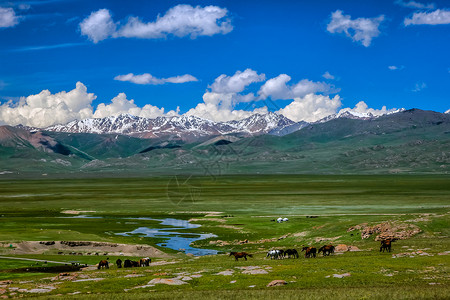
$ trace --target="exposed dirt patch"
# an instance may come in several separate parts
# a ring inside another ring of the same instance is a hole
[[[370,237],[374,234],[378,234],[375,239],[377,241],[390,238],[390,239],[394,238],[403,240],[410,238],[415,235],[422,231],[417,225],[413,224],[396,221],[389,221],[385,222],[371,226],[367,223],[363,223],[355,226],[350,227],[347,232],[358,230],[361,232],[361,238],[366,239]]]
[[[190,221],[188,222],[192,222],[207,221],[218,222],[223,223],[227,221],[225,219],[211,218],[192,218],[188,220]]]
[[[10,254],[42,254],[48,251],[57,251],[61,254],[71,254],[84,255],[88,253],[95,254],[117,256],[121,255],[128,256],[157,257],[168,257],[170,256],[154,247],[146,245],[138,245],[122,244],[102,242],[78,241],[55,241],[55,243],[50,243],[35,241],[26,241],[18,243],[12,243],[15,248],[10,250]]]
[[[64,214],[78,215],[82,213],[93,213],[97,211],[91,211],[83,210],[85,211],[71,210],[65,210],[60,212]]]

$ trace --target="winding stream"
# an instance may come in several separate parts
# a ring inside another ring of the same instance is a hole
[[[202,227],[198,224],[192,224],[188,221],[170,218],[161,219],[145,218],[135,218],[135,220],[147,220],[158,221],[162,225],[174,227],[172,228],[159,228],[139,227],[133,231],[120,233],[116,233],[116,235],[127,236],[139,234],[147,237],[157,237],[166,239],[166,241],[156,245],[183,252],[187,254],[190,253],[196,256],[213,255],[219,252],[216,250],[191,247],[190,244],[196,241],[218,236],[210,233],[204,234],[186,232],[182,232],[182,230]]]

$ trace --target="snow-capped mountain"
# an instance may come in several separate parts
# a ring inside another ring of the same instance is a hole
[[[76,120],[63,125],[57,125],[46,128],[43,130],[51,131],[73,133],[88,133],[107,134],[111,133],[129,135],[144,138],[153,138],[167,136],[176,136],[186,140],[205,136],[231,134],[256,135],[268,133],[275,130],[279,131],[296,123],[282,115],[270,112],[266,114],[255,114],[245,119],[235,121],[223,122],[216,122],[198,117],[194,116],[160,117],[153,119],[139,117],[127,114],[95,119]]]
[[[406,109],[403,108],[387,112],[384,114],[374,114],[370,112],[362,113],[357,112],[349,110],[342,110],[336,114],[333,114],[326,117],[315,122],[316,123],[324,123],[334,119],[341,118],[354,119],[367,120],[371,119],[375,119],[382,116],[389,115],[405,111],[405,110]]]

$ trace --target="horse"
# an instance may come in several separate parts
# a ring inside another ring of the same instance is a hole
[[[139,262],[130,260],[128,259],[127,258],[124,262],[124,268],[135,267],[139,267]]]
[[[148,267],[150,265],[151,261],[151,259],[147,257],[145,258],[141,258],[139,262],[139,266],[142,267],[146,266]]]
[[[266,257],[270,257],[272,259],[278,259],[283,257],[284,255],[284,251],[282,250],[271,250],[267,253]]]
[[[116,262],[116,264],[118,268],[122,268],[122,260],[121,259],[117,259]]]
[[[302,250],[302,252],[305,251],[305,258],[308,258],[312,257],[316,258],[316,252],[318,250],[314,247],[303,247]]]
[[[243,259],[247,260],[247,256],[252,257],[254,256],[250,254],[245,252],[230,252],[230,255],[228,256],[233,256],[235,257],[235,261],[238,261],[239,258],[245,258]]]
[[[107,260],[101,260],[98,265],[98,269],[102,269],[100,268],[104,267],[108,269],[109,269],[109,264]]]
[[[333,253],[334,253],[334,251],[335,247],[332,245],[325,245],[320,248],[319,247],[318,253],[323,252],[323,256],[328,256]]]
[[[299,258],[299,255],[296,249],[288,249],[284,251],[284,258],[287,255],[289,259],[292,255],[295,258]]]
[[[387,239],[381,240],[380,252],[384,252],[386,250],[387,252],[391,252],[391,243],[397,240],[398,239],[394,238],[392,239]]]

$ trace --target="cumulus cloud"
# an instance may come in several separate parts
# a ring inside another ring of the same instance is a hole
[[[246,87],[252,83],[264,81],[265,79],[265,74],[259,74],[255,71],[251,69],[247,69],[243,72],[237,71],[234,75],[230,76],[223,74],[216,78],[213,84],[209,86],[212,92],[219,93],[238,93],[243,91]]]
[[[410,18],[405,18],[404,23],[405,26],[414,25],[435,25],[450,24],[450,10],[442,10],[438,9],[432,12],[420,12],[414,13],[412,17]]]
[[[187,74],[179,76],[172,77],[166,78],[157,78],[148,73],[145,73],[140,75],[136,75],[131,73],[124,75],[119,75],[114,78],[114,80],[131,82],[137,84],[148,85],[146,84],[153,85],[159,85],[167,83],[184,83],[189,82],[198,81],[198,79],[191,75]]]
[[[0,28],[3,28],[12,27],[18,24],[19,23],[19,19],[17,15],[16,17],[15,10],[14,12],[13,8],[8,8],[0,7]]]
[[[226,34],[232,31],[233,27],[231,21],[228,17],[228,9],[215,6],[206,6],[206,7],[186,5],[183,4],[172,7],[163,15],[158,15],[156,20],[152,22],[144,22],[138,17],[130,17],[125,24],[119,27],[114,22],[108,9],[104,9],[94,12],[80,23],[81,35],[85,35],[95,43],[110,37],[142,38],[147,39],[152,39],[165,38],[169,35],[180,37],[184,37],[188,36],[192,38],[199,36],[211,36],[217,34]]]
[[[92,103],[97,97],[92,93],[88,93],[85,85],[77,81],[75,89],[68,92],[64,91],[54,94],[47,90],[43,90],[41,93],[25,97],[21,97],[17,104],[10,101],[0,106],[0,124],[16,125],[20,124],[39,128],[43,128],[58,124],[64,124],[77,119],[79,120],[89,118],[100,118],[123,114],[129,114],[141,117],[154,118],[161,116],[175,116],[179,115],[179,109],[166,112],[164,108],[159,108],[149,104],[139,108],[135,103],[133,99],[128,100],[126,94],[121,93],[114,97],[109,104],[100,103],[94,111]]]
[[[342,105],[341,99],[339,95],[337,95],[332,98],[328,96],[313,94],[312,93],[302,97],[293,99],[295,100],[277,112],[292,120],[297,122],[299,121],[314,122],[336,113],[337,109]]]
[[[422,82],[417,82],[415,85],[414,89],[411,91],[415,92],[419,92],[426,88],[427,87],[426,83]]]
[[[260,89],[258,93],[259,95],[259,99],[266,99],[271,96],[272,100],[285,99],[293,99],[299,97],[303,97],[308,94],[315,93],[332,93],[337,91],[333,86],[324,82],[316,82],[306,79],[304,79],[293,85],[286,84],[291,80],[291,77],[286,74],[281,74],[274,78],[267,80],[264,84]]]
[[[257,108],[251,111],[245,110],[237,110],[232,107],[228,106],[223,106],[217,105],[211,102],[209,98],[214,98],[215,95],[209,93],[205,93],[203,97],[204,103],[199,103],[196,107],[189,110],[185,115],[192,115],[200,117],[205,119],[212,120],[218,122],[222,122],[234,120],[238,120],[243,119],[257,113],[263,114],[268,112],[267,107]]]
[[[80,82],[76,82],[76,88],[68,92],[63,91],[52,95],[47,89],[38,94],[20,98],[19,102],[15,104],[10,101],[0,106],[0,121],[6,124],[13,125],[23,124],[24,125],[38,127],[45,127],[56,124],[66,123],[75,119],[82,119],[91,117],[93,113],[91,103],[97,97],[91,93],[87,93],[87,89],[85,85]]]
[[[164,108],[159,108],[155,106],[148,104],[143,107],[139,107],[135,104],[133,99],[128,100],[125,93],[120,93],[112,99],[110,104],[106,104],[102,103],[98,105],[95,112],[93,116],[95,118],[101,118],[123,114],[129,114],[140,117],[154,118],[166,115],[167,116],[174,116],[178,115],[178,111],[170,111],[166,113],[165,112]]]
[[[446,114],[450,114],[450,109],[445,112]]]
[[[359,42],[366,47],[370,46],[372,39],[380,35],[379,25],[384,21],[384,15],[381,15],[375,18],[359,18],[352,20],[350,15],[343,15],[343,12],[341,10],[337,10],[332,13],[331,20],[327,27],[328,32],[333,33],[345,33],[346,36],[351,38],[354,42]]]
[[[377,109],[369,108],[368,105],[363,101],[361,101],[356,104],[354,108],[345,108],[341,109],[338,113],[338,115],[340,115],[346,112],[351,112],[355,114],[363,117],[366,116],[379,116],[383,115],[397,111],[396,107],[392,109],[387,109],[384,105],[381,109]]]
[[[419,2],[413,1],[406,2],[401,0],[398,0],[394,2],[394,3],[401,6],[414,9],[433,9],[435,8],[435,4],[433,3],[424,4]]]
[[[100,9],[99,11],[93,12],[79,24],[82,35],[86,35],[89,39],[96,43],[102,40],[106,39],[111,36],[116,32],[116,26],[108,9]]]
[[[335,79],[335,76],[332,75],[327,71],[321,76],[326,79],[333,80]]]

